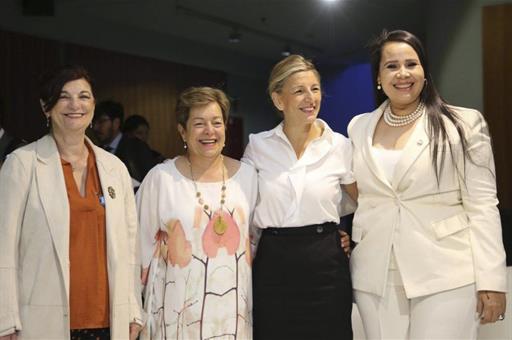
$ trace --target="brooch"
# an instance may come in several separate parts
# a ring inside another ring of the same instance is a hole
[[[115,191],[113,187],[109,186],[107,190],[108,190],[109,196],[113,199],[115,199],[116,195]]]

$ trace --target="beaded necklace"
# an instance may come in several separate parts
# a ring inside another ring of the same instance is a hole
[[[193,175],[192,165],[188,156],[187,159],[190,171],[190,175],[196,192],[196,197],[199,204],[210,218],[214,216],[213,211],[211,208],[204,200],[201,193],[198,188],[198,185]],[[222,214],[218,214],[214,222],[213,228],[216,234],[223,235],[226,231],[228,227],[227,223],[222,216]],[[225,204],[226,194],[225,172],[224,165],[223,157],[221,154],[222,172],[222,182],[220,198],[220,207],[218,210],[219,212],[223,210],[224,202]]]
[[[390,106],[389,102],[384,111],[384,120],[387,125],[394,127],[400,127],[405,126],[413,122],[419,118],[423,114],[423,110],[424,106],[423,102],[419,102],[418,106],[414,111],[409,114],[405,115],[397,115],[393,113],[391,109],[391,104]]]

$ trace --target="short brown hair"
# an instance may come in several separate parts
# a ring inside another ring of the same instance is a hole
[[[318,71],[314,65],[311,61],[304,58],[303,56],[294,54],[287,57],[282,60],[275,65],[271,71],[268,83],[268,93],[271,97],[273,92],[280,92],[283,86],[285,81],[292,75],[298,72],[307,71],[313,71],[317,77],[320,82],[320,75]]]
[[[94,95],[93,82],[88,72],[84,67],[77,65],[66,65],[51,70],[41,75],[39,80],[40,90],[40,95],[39,97],[43,103],[44,112],[47,112],[53,109],[59,99],[63,87],[66,83],[74,80],[83,79],[89,83]]]
[[[179,96],[176,106],[176,115],[177,123],[185,128],[188,120],[190,111],[193,107],[202,106],[215,102],[220,106],[222,113],[224,123],[226,123],[228,118],[230,107],[230,102],[225,93],[220,89],[209,87],[191,87],[184,90]]]

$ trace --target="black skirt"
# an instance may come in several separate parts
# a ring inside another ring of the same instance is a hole
[[[313,340],[334,339],[339,340],[352,339],[351,315],[352,307],[352,291],[348,259],[341,246],[337,225],[333,223],[292,228],[268,228],[263,231],[253,265],[253,327],[255,340],[290,339],[304,339]]]

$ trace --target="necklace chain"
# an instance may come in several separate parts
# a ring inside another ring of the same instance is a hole
[[[389,102],[384,111],[384,120],[387,125],[394,127],[400,127],[405,126],[413,122],[419,118],[423,113],[424,106],[423,102],[419,102],[418,106],[414,111],[409,114],[405,115],[397,115],[392,112],[391,106]]]
[[[198,186],[193,174],[192,165],[189,158],[187,157],[188,164],[189,166],[190,174],[196,193],[196,197],[200,206],[206,211],[211,213],[212,210],[210,206],[206,203],[205,202],[200,191],[199,192]],[[222,210],[225,202],[226,196],[225,172],[224,165],[223,156],[221,154],[222,172],[222,182],[220,198],[220,210]]]

